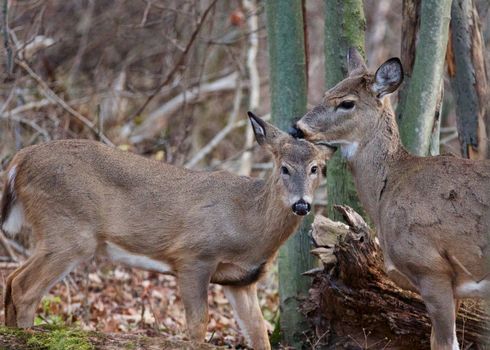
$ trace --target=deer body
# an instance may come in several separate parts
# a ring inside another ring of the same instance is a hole
[[[392,59],[383,64],[374,75],[368,73],[362,60],[357,52],[350,51],[349,77],[327,92],[323,103],[306,114],[297,124],[297,133],[301,132],[305,138],[316,143],[338,147],[347,159],[352,172],[361,203],[375,224],[384,257],[386,271],[400,286],[418,291],[426,304],[432,323],[431,349],[459,349],[455,329],[455,320],[458,304],[457,299],[470,297],[490,298],[490,162],[466,160],[448,156],[420,157],[410,155],[401,145],[394,115],[388,100],[384,96],[395,91],[404,76],[399,61]]]
[[[193,340],[204,341],[207,322],[207,287],[210,282],[223,284],[241,327],[253,347],[263,349],[269,348],[268,336],[256,295],[256,284],[281,245],[295,231],[302,218],[291,210],[298,204],[289,202],[292,198],[297,202],[310,195],[320,180],[303,175],[300,189],[291,183],[292,192],[287,190],[278,169],[283,161],[298,162],[306,168],[323,160],[316,148],[304,141],[300,143],[254,116],[254,127],[264,134],[256,137],[267,147],[274,151],[275,147],[291,148],[303,155],[293,159],[284,152],[275,152],[276,169],[268,181],[237,176],[224,171],[215,172],[191,171],[116,150],[95,142],[78,140],[57,141],[27,148],[18,153],[9,166],[2,204],[3,229],[12,233],[25,222],[31,226],[37,242],[35,251],[28,261],[8,277],[5,294],[6,325],[28,327],[32,325],[36,308],[43,294],[79,263],[100,255],[131,266],[176,275],[185,310],[189,334]]]

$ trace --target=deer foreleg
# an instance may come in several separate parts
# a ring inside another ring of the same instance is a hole
[[[233,308],[236,319],[249,344],[256,350],[271,349],[266,326],[260,307],[257,296],[257,291],[256,284],[240,287],[224,286],[224,291],[226,296]]]

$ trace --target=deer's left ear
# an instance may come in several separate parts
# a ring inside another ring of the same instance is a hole
[[[274,144],[280,135],[286,134],[272,125],[266,122],[262,119],[249,111],[248,114],[257,142],[262,146],[270,146]]]
[[[348,49],[347,58],[347,62],[348,74],[350,75],[354,72],[363,72],[367,71],[367,68],[363,58],[356,48],[352,47]]]
[[[380,98],[395,91],[399,87],[403,81],[404,75],[402,66],[400,60],[397,58],[391,58],[381,65],[378,69],[375,74],[375,81],[372,87],[378,98]]]

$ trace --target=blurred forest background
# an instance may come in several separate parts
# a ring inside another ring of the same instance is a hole
[[[265,177],[271,166],[268,155],[256,147],[246,117],[246,110],[252,110],[262,116],[270,116],[269,75],[265,8],[263,2],[251,0],[82,0],[78,1],[46,0],[5,1],[2,6],[3,47],[1,51],[0,120],[0,170],[4,170],[15,151],[30,145],[55,139],[84,138],[99,140],[125,150],[191,169],[226,169],[238,174]],[[149,334],[163,332],[170,336],[183,337],[184,316],[173,278],[112,265],[94,263],[78,269],[56,287],[41,305],[38,323],[79,323],[83,328],[114,332],[134,331]],[[402,23],[402,0],[365,0],[364,7],[366,22],[365,50],[369,67],[373,69],[390,57],[400,55]],[[308,80],[308,107],[319,103],[325,91],[324,44],[324,1],[304,1],[306,13]],[[244,343],[219,286],[212,286],[210,295],[211,317],[208,338],[215,344],[239,345]],[[446,73],[440,144],[441,151],[461,155],[456,124],[455,104],[449,79]],[[273,328],[278,315],[277,272],[273,272],[261,285],[260,296],[265,316]],[[490,3],[486,0],[476,1],[485,47],[486,67],[490,67]],[[28,255],[29,244],[27,235],[19,240],[7,240],[14,256],[21,260]],[[318,194],[316,211],[323,212],[327,203],[326,190],[323,186]],[[4,281],[11,268],[16,266],[5,253],[0,282]]]

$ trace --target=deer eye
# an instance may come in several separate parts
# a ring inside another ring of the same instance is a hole
[[[311,170],[311,174],[317,174],[318,170],[318,166],[314,165],[316,166],[312,166]]]
[[[289,171],[287,167],[283,166],[281,166],[280,170],[282,175],[289,175]]]
[[[338,105],[336,109],[350,110],[350,109],[354,108],[355,104],[355,102],[351,100],[344,100]]]

